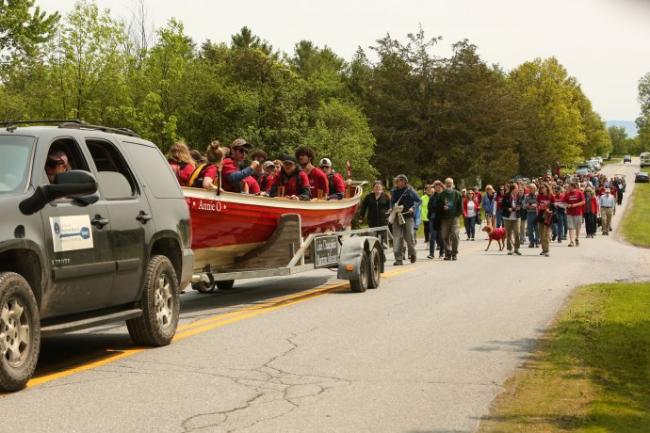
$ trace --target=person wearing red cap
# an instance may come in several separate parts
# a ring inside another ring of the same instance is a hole
[[[70,171],[71,168],[69,164],[68,156],[64,151],[60,150],[54,150],[49,153],[46,161],[45,170],[48,177],[49,182],[52,183],[54,182],[56,175],[65,172]]]

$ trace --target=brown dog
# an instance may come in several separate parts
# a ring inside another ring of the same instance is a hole
[[[503,227],[498,228],[494,228],[488,225],[487,225],[481,229],[487,233],[489,238],[489,242],[487,247],[484,251],[488,251],[490,247],[493,240],[497,241],[499,247],[499,251],[503,250],[505,246],[505,239],[506,235],[505,230]]]

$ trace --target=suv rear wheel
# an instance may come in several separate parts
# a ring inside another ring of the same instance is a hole
[[[151,258],[145,274],[141,305],[144,315],[127,321],[127,327],[132,340],[137,344],[153,346],[164,346],[171,342],[175,334],[179,318],[180,306],[177,277],[172,264],[167,257],[158,255]]]
[[[22,389],[34,373],[38,358],[40,346],[40,324],[37,303],[32,291],[26,280],[18,274],[9,272],[0,273],[0,391],[16,391]]]

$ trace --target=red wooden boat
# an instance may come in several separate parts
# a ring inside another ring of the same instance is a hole
[[[357,186],[352,197],[339,200],[324,200],[300,201],[224,192],[218,195],[213,191],[194,188],[182,188],[190,209],[192,232],[192,246],[195,256],[195,269],[202,269],[207,265],[217,268],[228,268],[235,260],[268,240],[277,227],[280,216],[284,214],[299,214],[301,218],[303,238],[310,234],[343,230],[350,227],[360,201],[362,188]]]

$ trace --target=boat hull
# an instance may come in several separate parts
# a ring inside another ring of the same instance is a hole
[[[313,233],[339,231],[350,227],[358,206],[360,198],[359,192],[352,198],[343,200],[306,202],[222,192],[220,195],[205,190],[192,188],[183,188],[191,215],[192,229],[192,246],[195,256],[195,269],[202,269],[208,264],[214,269],[223,269],[231,267],[237,257],[241,256],[267,241],[275,230],[281,215],[291,213],[300,215],[303,238]]]

